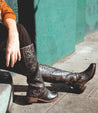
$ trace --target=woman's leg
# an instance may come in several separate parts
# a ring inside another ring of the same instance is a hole
[[[43,77],[45,81],[51,82],[55,83],[53,82],[62,82],[72,86],[75,88],[76,88],[81,92],[83,92],[85,88],[85,84],[94,76],[96,68],[96,64],[94,63],[90,65],[88,69],[87,68],[84,72],[78,73],[74,73],[66,71],[51,67],[52,66],[49,66],[38,63],[39,64],[37,64],[41,74]],[[18,28],[19,31],[21,48],[31,44],[32,43],[27,32],[23,26],[21,25],[19,25]],[[35,55],[35,52],[34,53]],[[33,64],[33,61],[32,62]]]
[[[53,67],[38,63],[38,67],[42,76],[43,76],[44,81],[53,82],[53,83],[58,82],[62,82],[72,86],[77,89],[78,89],[78,90],[80,93],[83,92],[86,86],[85,85],[92,77],[93,79],[93,77],[95,73],[96,68],[96,64],[94,63],[93,63],[84,71],[80,73],[74,73],[63,70],[57,69],[58,68],[53,68]],[[20,30],[18,26],[19,31],[21,32],[19,33],[21,38],[20,39],[21,47],[25,46],[24,45],[26,46],[30,44],[31,44],[31,42],[28,34],[24,27],[22,29],[24,31],[21,31],[21,29]],[[27,44],[27,45],[24,44],[28,43]],[[21,36],[24,35],[26,36]]]
[[[55,68],[51,66],[46,65],[39,63],[39,68],[40,72],[42,75],[44,81],[54,83],[64,83],[71,86],[72,87],[78,91],[78,93],[82,93],[86,87],[85,85],[88,81],[92,79],[95,73],[96,69],[96,64],[94,63],[90,64],[90,65],[85,71],[78,73],[74,73],[67,71]]]
[[[74,73],[63,70],[57,69],[58,68],[53,68],[53,67],[38,63],[39,68],[40,72],[43,77],[44,80],[50,82],[63,82],[74,87],[78,88],[80,91],[80,92],[84,91],[85,87],[85,85],[94,75],[96,67],[96,64],[95,63],[91,64],[89,68],[85,71],[81,73]],[[31,44],[31,42],[28,34],[24,27],[20,26],[18,26],[19,33],[20,37],[20,41],[21,47],[24,47],[24,45],[26,46],[30,44]],[[16,68],[15,71],[18,72],[22,72],[18,68]],[[15,66],[17,67],[16,64]],[[19,71],[16,71],[17,70]],[[82,79],[83,78],[85,79]]]
[[[38,65],[36,56],[34,47],[30,40],[29,36],[27,32],[24,27],[20,24],[17,25],[17,26],[19,34],[20,47],[21,55],[21,61],[16,63],[13,69],[12,67],[11,69],[15,70],[15,73],[17,69],[18,73],[20,70],[22,75],[23,74],[27,76],[28,87],[27,96],[27,101],[28,103],[37,102],[38,100],[40,101],[47,102],[51,102],[57,99],[58,95],[55,93],[53,93],[46,88],[43,81],[42,77],[39,70],[39,66]],[[5,60],[3,55],[3,58],[2,58],[4,62],[3,63],[5,63]],[[6,68],[6,69],[10,70],[10,69],[5,66]],[[5,41],[4,39],[3,41]],[[4,65],[6,64],[2,64]],[[2,54],[1,55],[2,57]]]

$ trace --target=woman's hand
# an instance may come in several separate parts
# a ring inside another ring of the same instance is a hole
[[[21,60],[20,47],[19,40],[19,36],[17,28],[16,21],[14,19],[8,18],[6,19],[4,19],[3,24],[7,27],[8,31],[8,37],[6,45],[6,66],[8,67],[11,62],[11,67],[14,67],[14,65],[17,61],[18,59],[20,61]]]
[[[14,32],[13,30],[10,31],[9,29],[8,33],[8,37],[6,45],[6,66],[8,67],[11,62],[11,67],[14,67],[14,64],[18,61],[16,60],[20,61],[21,59],[20,48],[19,41],[19,37],[18,32]]]

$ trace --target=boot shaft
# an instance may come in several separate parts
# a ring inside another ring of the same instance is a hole
[[[36,56],[33,44],[31,44],[29,45],[24,47],[20,49],[21,53],[21,60],[19,64],[20,66],[20,68],[23,74],[27,76],[27,82],[30,86],[38,88],[37,87],[39,88],[44,86],[42,77],[40,73],[38,65]]]

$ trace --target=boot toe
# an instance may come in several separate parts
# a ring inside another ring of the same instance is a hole
[[[52,92],[46,88],[43,90],[43,93],[39,99],[39,100],[47,103],[54,102],[58,97],[58,93]]]
[[[81,76],[81,80],[86,80],[87,81],[91,80],[94,76],[96,69],[96,63],[91,63],[93,64],[89,64],[91,65],[84,71],[78,74],[82,75]]]
[[[47,100],[51,100],[57,98],[58,97],[58,93],[54,92],[51,92],[51,91],[47,89]]]
[[[96,63],[91,63],[89,67],[84,71],[85,75],[88,75],[88,79],[91,80],[94,76],[96,69]]]
[[[91,80],[94,76],[96,69],[96,63],[93,63],[89,66],[91,66],[91,74],[90,78]]]

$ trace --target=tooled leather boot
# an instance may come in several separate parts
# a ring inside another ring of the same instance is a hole
[[[90,64],[90,65],[85,71],[78,73],[74,73],[66,71],[59,69],[49,66],[39,63],[39,69],[44,81],[48,82],[57,83],[64,83],[71,86],[79,92],[77,93],[82,93],[85,89],[86,88],[85,84],[90,80],[92,79],[95,73],[96,68],[96,64],[94,63]]]
[[[33,44],[26,46],[20,49],[21,53],[21,60],[19,64],[20,64],[21,70],[23,74],[27,76],[28,87],[27,96],[27,103],[31,103],[39,101],[46,102],[52,102],[56,100],[58,96],[58,94],[56,93],[54,93],[48,90],[45,86],[43,82],[42,76],[41,76],[38,65],[34,49]]]

